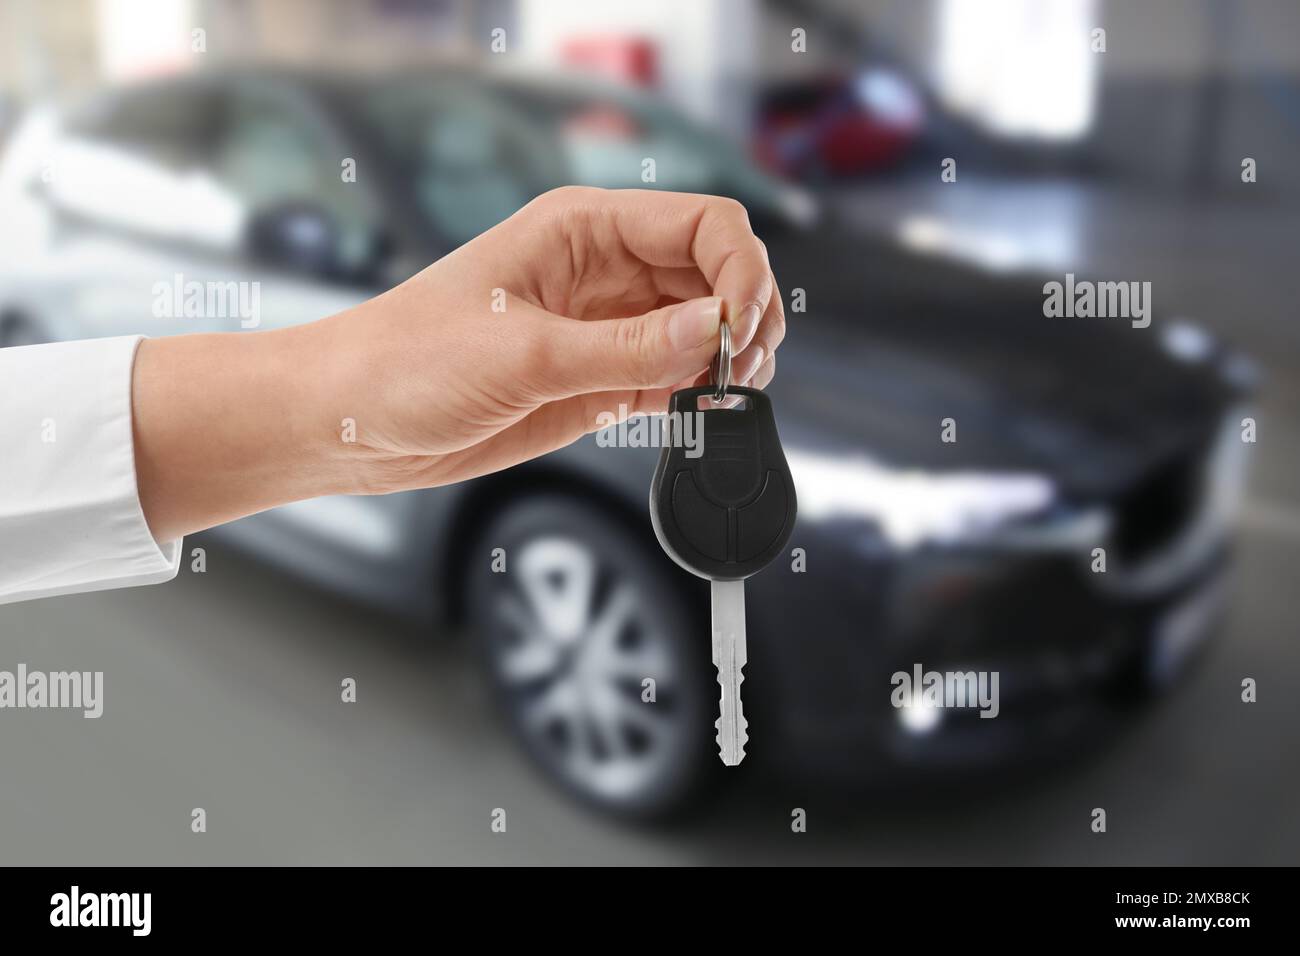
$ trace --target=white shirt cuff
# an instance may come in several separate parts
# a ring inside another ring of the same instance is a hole
[[[133,362],[141,335],[0,349],[0,604],[49,596],[163,582],[176,576],[183,543],[181,539],[159,545],[150,533],[139,500],[134,459],[131,394]]]

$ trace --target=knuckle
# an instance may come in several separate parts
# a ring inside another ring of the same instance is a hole
[[[705,217],[710,220],[713,229],[725,234],[738,228],[746,232],[750,232],[749,219],[746,207],[734,198],[715,196],[707,196],[704,208]]]
[[[713,200],[716,208],[724,215],[734,218],[743,218],[747,223],[748,219],[748,215],[746,207],[739,201],[731,197],[714,197]]]
[[[592,187],[573,185],[564,185],[541,193],[524,207],[545,214],[563,214],[580,207],[594,203],[603,191]]]
[[[543,194],[543,198],[552,203],[570,203],[592,198],[600,190],[587,186],[570,184],[554,188]]]

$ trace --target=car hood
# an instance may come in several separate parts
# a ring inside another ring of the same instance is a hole
[[[1043,315],[1043,282],[1051,277],[995,276],[943,261],[909,254],[887,244],[826,235],[767,242],[788,305],[795,286],[803,289],[807,312],[790,314],[773,393],[786,442],[834,453],[861,452],[890,464],[946,471],[1030,472],[1049,476],[1068,496],[1085,499],[1107,494],[1200,442],[1208,441],[1240,394],[1219,372],[1222,356],[1210,353],[1191,361],[1176,358],[1165,346],[1158,294],[1151,326],[1136,329],[1124,318],[1050,318]],[[940,440],[945,418],[955,422],[955,442]]]

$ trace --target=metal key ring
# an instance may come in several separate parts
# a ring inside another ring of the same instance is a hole
[[[728,324],[725,320],[720,323],[720,347],[713,371],[713,377],[716,388],[713,398],[713,403],[720,403],[724,401],[730,386],[732,355],[732,345],[730,329]]]

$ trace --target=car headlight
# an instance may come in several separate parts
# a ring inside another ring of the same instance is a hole
[[[1166,353],[1177,360],[1190,364],[1200,363],[1208,359],[1214,352],[1217,346],[1214,338],[1201,326],[1181,318],[1172,319],[1164,325],[1160,335],[1161,344]]]
[[[1057,497],[1051,480],[1036,474],[965,472],[935,473],[912,469],[894,469],[860,455],[848,458],[789,449],[787,456],[797,491],[801,516],[816,521],[840,517],[861,518],[875,523],[891,545],[904,549],[927,543],[947,544],[973,539],[992,532],[1014,520],[1047,510]]]

